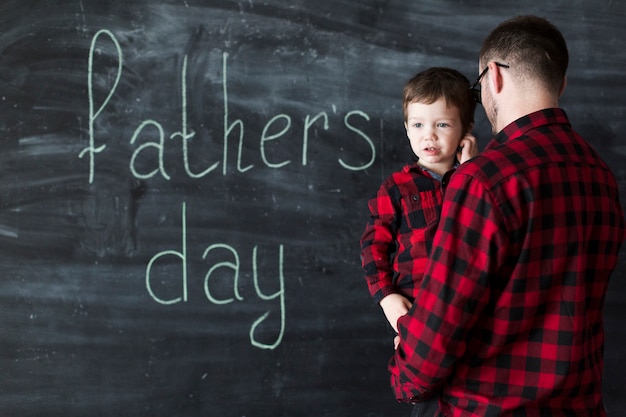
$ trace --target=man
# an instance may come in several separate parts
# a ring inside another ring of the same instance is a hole
[[[606,416],[602,400],[603,349],[604,337],[602,309],[610,275],[616,266],[619,249],[625,238],[624,212],[620,204],[616,180],[601,158],[572,128],[564,111],[558,107],[558,100],[565,87],[568,58],[567,46],[559,30],[543,18],[524,16],[503,22],[484,40],[479,59],[480,75],[475,84],[476,99],[482,102],[495,136],[482,153],[456,170],[447,187],[439,225],[420,292],[408,314],[399,318],[395,355],[390,362],[391,382],[399,401],[416,402],[413,416],[507,416],[524,417]]]

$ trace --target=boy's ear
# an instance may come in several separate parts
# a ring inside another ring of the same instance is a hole
[[[474,124],[475,123],[471,122],[468,127],[468,129],[466,133],[471,133],[473,129]]]

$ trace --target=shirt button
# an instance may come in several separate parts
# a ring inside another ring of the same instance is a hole
[[[414,201],[418,201],[419,198],[418,195],[414,195],[413,198]]]

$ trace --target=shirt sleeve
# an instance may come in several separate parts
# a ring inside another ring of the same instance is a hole
[[[396,249],[395,237],[397,233],[398,211],[387,187],[383,184],[378,191],[376,196],[368,201],[368,205],[370,213],[370,217],[361,239],[361,251],[362,265],[365,272],[365,277],[369,291],[375,302],[379,302],[386,296],[394,292],[393,279],[392,255]]]
[[[457,174],[452,177],[445,194],[441,219],[434,239],[432,252],[418,296],[408,314],[398,320],[400,343],[389,364],[392,386],[399,401],[418,401],[429,398],[441,385],[449,375],[455,363],[465,352],[467,334],[476,322],[490,297],[489,282],[501,261],[507,242],[502,216],[489,191],[480,182],[465,174]]]

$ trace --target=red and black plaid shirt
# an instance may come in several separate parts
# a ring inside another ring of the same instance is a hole
[[[524,416],[528,417],[603,416],[602,389],[604,331],[602,310],[610,274],[615,268],[620,247],[625,237],[624,213],[619,201],[617,181],[597,154],[571,127],[565,113],[559,109],[547,109],[521,118],[498,134],[482,154],[459,168],[446,189],[440,222],[420,292],[411,310],[398,321],[401,343],[389,365],[392,384],[399,401],[422,400],[435,394],[440,395],[440,406],[445,416]]]
[[[365,278],[371,295],[377,303],[390,293],[401,293],[412,301],[417,294],[427,261],[428,254],[438,224],[443,196],[440,181],[434,178],[430,173],[415,163],[406,166],[401,170],[390,175],[381,185],[375,197],[369,200],[370,217],[361,239],[361,250],[362,264],[365,271]]]

